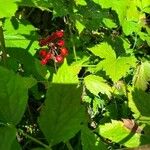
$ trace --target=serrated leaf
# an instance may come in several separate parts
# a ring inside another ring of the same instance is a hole
[[[97,96],[99,96],[99,93],[105,94],[109,97],[111,97],[111,88],[106,82],[103,78],[95,75],[89,75],[85,77],[84,80],[86,88],[92,93]]]
[[[140,31],[141,29],[141,27],[137,22],[133,21],[125,21],[122,26],[123,28],[123,32],[127,35],[129,35],[133,33],[133,32],[137,32],[136,33]]]
[[[1,126],[0,129],[0,150],[11,150],[16,137],[16,129],[13,127]]]
[[[78,78],[77,76],[78,72],[71,70],[73,69],[72,66],[68,66],[66,59],[65,59],[64,63],[62,65],[58,70],[56,74],[54,74],[53,79],[53,83],[64,83],[69,84],[74,83],[78,83]]]
[[[124,77],[131,67],[135,67],[135,64],[136,60],[134,56],[130,56],[122,57],[121,56],[117,58],[116,57],[115,51],[113,50],[111,46],[106,43],[102,43],[88,49],[97,56],[98,56],[105,59],[101,61],[97,64],[96,69],[98,71],[103,69],[110,78],[115,82],[119,80],[120,78]]]
[[[127,147],[136,147],[140,145],[140,139],[142,135],[141,134],[132,132],[132,131],[125,127],[123,122],[122,121],[118,121],[112,120],[112,123],[107,123],[103,125],[100,125],[98,129],[99,129],[99,134],[105,138],[106,138],[112,141],[123,145]]]
[[[15,14],[16,9],[17,11],[17,6],[16,2],[20,1],[18,0],[12,0],[14,1],[10,0],[5,0],[5,2],[1,0],[0,3],[0,18],[7,17],[9,17]]]
[[[102,61],[100,65],[102,65],[103,70],[105,71],[107,75],[109,75],[110,78],[115,82],[122,78],[123,76],[124,78],[131,67],[135,67],[136,61],[135,57],[133,56],[129,56],[127,57],[118,57],[117,59],[113,60],[106,60]]]
[[[135,88],[140,89],[144,91],[147,89],[148,83],[150,80],[150,63],[146,61],[146,62],[143,63],[137,67],[135,74],[133,78],[133,83],[134,87],[137,87]]]
[[[150,103],[150,94],[146,93],[143,91],[139,89],[140,90],[136,89],[133,91],[131,91],[128,98],[129,102],[129,106],[132,112],[134,112],[134,117],[139,120],[141,121],[145,121],[146,123],[150,124],[150,111],[149,107]]]
[[[105,147],[104,143],[102,143],[101,139],[95,134],[86,127],[84,127],[83,129],[82,127],[81,134],[81,139],[83,150],[106,150],[106,145]]]
[[[75,24],[77,29],[79,33],[80,34],[83,30],[85,27],[82,23],[77,20],[76,19],[76,24]]]
[[[24,81],[22,77],[18,75],[17,75],[12,71],[10,71],[2,67],[0,67],[0,76],[3,78],[0,78],[0,120],[3,122],[7,123],[12,123],[16,125],[21,119],[24,113],[26,107],[28,96],[28,88],[24,85]]]
[[[76,84],[52,84],[48,90],[46,99],[45,104],[42,109],[42,111],[39,118],[39,123],[40,127],[50,144],[54,145],[60,142],[64,142],[68,140],[74,136],[81,128],[81,124],[84,120],[84,110],[80,103],[81,99],[81,91],[77,86]]]
[[[93,54],[102,58],[104,58],[107,59],[105,58],[110,59],[115,59],[116,57],[115,51],[113,50],[111,46],[106,43],[103,42],[103,43],[95,45],[94,47],[90,48],[88,48]]]

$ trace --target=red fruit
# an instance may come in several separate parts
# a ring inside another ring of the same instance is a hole
[[[47,51],[46,50],[42,50],[39,52],[40,56],[45,57],[47,55]]]
[[[68,55],[68,51],[67,48],[62,48],[61,47],[60,52],[62,56],[67,56]]]
[[[57,45],[61,47],[64,46],[65,43],[64,40],[59,40],[57,43]]]
[[[47,59],[42,59],[41,62],[42,65],[46,65],[47,63]]]
[[[39,46],[42,46],[40,47],[47,45],[47,40],[45,39],[41,39],[39,42]]]
[[[51,34],[53,35],[47,37],[46,39],[47,43],[48,43],[55,40],[57,38],[55,34]]]
[[[59,63],[63,62],[64,58],[63,56],[59,55],[58,55],[54,58],[57,60],[55,61]]]
[[[64,31],[62,29],[61,31],[57,31],[56,30],[55,35],[59,38],[63,37],[64,33]]]
[[[48,53],[47,54],[45,58],[47,60],[48,60],[52,58],[52,54],[50,52]]]

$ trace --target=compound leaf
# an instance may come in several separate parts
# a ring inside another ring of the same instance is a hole
[[[95,75],[89,75],[84,78],[85,84],[86,87],[89,91],[97,96],[100,96],[98,95],[99,93],[106,94],[109,98],[111,95],[111,88],[106,82],[103,78]]]

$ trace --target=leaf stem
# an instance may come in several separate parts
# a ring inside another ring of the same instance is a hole
[[[70,38],[72,45],[74,55],[75,59],[75,61],[77,61],[77,57],[75,43],[73,38],[73,34],[71,28],[71,23],[69,19],[69,17],[67,17],[66,21],[67,19],[67,22],[69,31],[71,38]]]
[[[73,148],[69,141],[67,143],[66,141],[66,145],[68,149],[69,150],[73,150]]]
[[[47,145],[35,138],[25,133],[23,130],[19,129],[18,128],[18,132],[19,132],[24,136],[30,139],[36,143],[40,145],[49,150],[52,150],[51,147]]]
[[[0,48],[2,52],[2,60],[3,60],[4,66],[6,64],[7,54],[6,54],[6,50],[5,50],[5,41],[4,40],[3,28],[2,28],[2,25],[0,24]],[[1,22],[0,22],[1,23]]]

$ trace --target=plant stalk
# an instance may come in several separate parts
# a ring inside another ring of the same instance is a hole
[[[2,52],[2,59],[5,66],[6,62],[7,56],[5,48],[5,43],[3,31],[2,25],[0,25],[0,49]]]
[[[36,143],[40,145],[49,150],[52,150],[50,146],[47,145],[35,138],[25,133],[24,132],[23,130],[19,129],[18,128],[18,132],[19,132],[24,136],[30,139]]]

